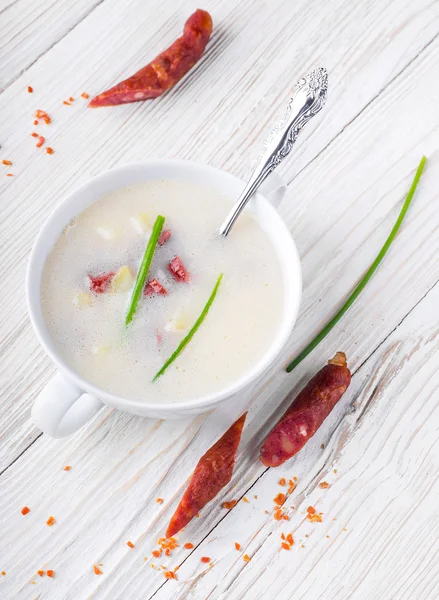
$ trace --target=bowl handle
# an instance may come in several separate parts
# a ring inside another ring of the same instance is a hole
[[[67,380],[57,373],[46,385],[38,396],[32,409],[32,418],[36,426],[52,438],[59,438],[67,436],[80,428],[96,414],[104,405],[99,399],[92,395],[85,393]]]
[[[283,178],[275,172],[272,172],[262,184],[259,189],[261,193],[265,196],[276,209],[278,208],[281,202],[284,197],[287,190],[287,185]]]

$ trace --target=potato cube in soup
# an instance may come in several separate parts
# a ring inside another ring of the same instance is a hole
[[[152,229],[151,230],[152,225],[151,220],[148,214],[144,213],[139,213],[130,219],[132,225],[135,231],[140,235],[147,233],[151,233]]]
[[[134,276],[130,268],[125,265],[119,269],[112,279],[111,284],[111,288],[113,292],[118,293],[122,292],[126,292],[130,290],[134,284]]]
[[[90,294],[88,293],[78,293],[73,299],[73,304],[77,306],[84,306],[91,305],[92,303],[92,298]]]

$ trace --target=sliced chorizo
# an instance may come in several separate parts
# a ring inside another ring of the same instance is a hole
[[[282,464],[297,453],[316,432],[349,386],[351,379],[351,374],[346,361],[346,355],[339,351],[307,384],[268,435],[263,443],[260,453],[260,460],[265,466],[275,467]]]

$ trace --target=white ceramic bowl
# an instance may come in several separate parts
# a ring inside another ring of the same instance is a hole
[[[185,417],[197,414],[237,398],[237,394],[249,389],[256,379],[263,374],[279,353],[291,332],[298,313],[301,294],[301,274],[300,263],[296,247],[290,233],[268,198],[280,200],[286,191],[283,181],[273,173],[267,180],[262,189],[252,200],[251,207],[260,224],[270,237],[277,253],[284,279],[284,312],[282,322],[265,353],[253,368],[232,384],[217,392],[175,404],[165,404],[158,401],[135,401],[115,395],[101,389],[79,376],[60,356],[47,330],[42,314],[40,290],[44,265],[53,246],[69,221],[98,199],[112,191],[125,186],[141,182],[160,179],[187,181],[211,187],[232,198],[237,198],[244,185],[239,179],[215,168],[182,160],[153,160],[117,168],[95,177],[68,195],[54,211],[45,223],[35,241],[28,264],[26,290],[29,316],[41,345],[58,368],[58,372],[42,391],[34,404],[32,414],[35,424],[52,437],[62,437],[75,431],[87,421],[105,404],[126,412],[147,417],[168,419]]]

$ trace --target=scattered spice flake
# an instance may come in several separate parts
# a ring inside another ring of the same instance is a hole
[[[51,147],[47,147],[46,149],[46,153],[49,154],[53,154],[54,152],[54,151]]]
[[[258,495],[254,495],[254,499],[258,500],[256,499],[258,499]]]
[[[39,121],[38,120],[34,120],[33,124],[35,125],[39,125]]]
[[[72,470],[71,469],[72,467],[70,465],[66,465],[63,470],[66,471]]]
[[[312,515],[316,513],[316,511],[314,507],[313,506],[309,506],[307,509],[307,513]]]
[[[128,547],[133,548],[136,546],[130,541],[128,541],[127,544]]]
[[[163,503],[163,499],[161,498],[157,498],[156,501],[156,503],[161,504]]]
[[[6,176],[11,177],[14,175],[11,173],[7,173]]]
[[[96,575],[100,575],[104,573],[102,571],[97,565],[93,565],[93,570]]]
[[[35,585],[36,582],[34,581],[32,581],[31,584]]]
[[[51,123],[51,119],[49,115],[44,111],[40,110],[36,110],[35,113],[35,118],[38,119],[43,119],[46,124],[50,124]],[[34,122],[34,124],[38,124],[38,122]]]
[[[8,166],[12,166],[12,161],[3,159],[2,162],[2,164]]]
[[[176,574],[172,571],[165,571],[164,574],[165,578],[168,579],[173,579],[177,580]]]
[[[285,494],[281,493],[279,493],[273,500],[274,502],[280,506],[283,505],[286,499]]]
[[[310,523],[311,522],[322,522],[322,517],[318,514],[308,514],[307,517]]]
[[[320,481],[319,488],[324,489],[326,489],[330,487],[330,484],[328,482],[324,481],[322,481],[321,483]]]
[[[152,567],[150,568],[153,568],[154,570],[155,566],[152,562],[150,566]]]
[[[63,104],[69,106],[71,106],[71,103],[67,101],[63,101]]]
[[[295,476],[294,475],[293,479],[296,483],[297,481],[297,477]]]
[[[46,522],[46,525],[51,526],[56,522],[56,519],[52,516],[50,516]]]
[[[177,565],[174,570],[174,572],[177,572],[179,570],[180,566],[181,565]]]
[[[289,519],[288,515],[284,513],[282,517],[283,520],[289,521]]]
[[[21,514],[24,515],[28,514],[30,511],[30,509],[26,506],[24,506],[21,510]]]
[[[264,511],[264,512],[269,515],[271,513],[267,510]]]
[[[147,561],[147,558],[149,557],[145,556],[144,559],[144,561]]]
[[[44,570],[38,570],[37,573],[40,577],[44,576],[45,572]]]
[[[282,547],[282,548],[286,550],[290,550],[290,545],[288,543],[284,542],[283,541],[281,545]]]
[[[87,99],[89,98],[89,94],[88,94],[84,92],[81,94],[81,96],[82,98]]]
[[[30,134],[32,135],[31,136],[35,138],[40,136],[37,134],[39,133],[34,132]]]
[[[37,148],[41,147],[45,142],[45,138],[43,136],[39,136],[38,139],[38,141],[36,145]]]
[[[276,508],[274,512],[274,520],[281,520],[283,516],[283,512],[280,508]]]
[[[200,514],[198,512],[196,515],[197,518],[200,518]]]
[[[48,577],[53,578],[54,576],[54,571],[52,570],[47,570],[47,573],[46,573]]]
[[[4,572],[3,570],[1,573],[2,576],[5,576],[6,574],[5,570]]]
[[[234,508],[236,506],[237,502],[237,500],[233,500],[229,502],[226,502],[228,501],[222,503],[222,508],[227,509],[229,510]]]
[[[153,550],[152,552],[153,556],[157,558],[161,556],[162,552],[162,550]]]
[[[337,469],[335,469],[333,470],[334,474],[337,474]]]
[[[246,562],[250,562],[251,558],[246,554],[243,555],[243,560]]]
[[[209,563],[210,561],[210,557],[203,556],[202,558],[201,556],[201,562],[204,563]]]
[[[347,531],[347,530],[346,526],[344,529],[343,527],[343,531]]]
[[[284,486],[286,485],[286,480],[283,476],[279,481],[279,485]]]
[[[249,503],[249,501],[245,496],[242,498],[244,502]]]
[[[326,448],[325,447],[325,445],[323,442],[320,447],[322,449]]]
[[[327,536],[325,537],[329,539],[330,536],[329,535],[325,535]]]
[[[191,549],[195,546],[191,543],[189,542],[187,543],[183,546],[187,549]]]
[[[286,537],[287,542],[291,545],[294,545],[294,541],[293,537],[291,533],[289,533]]]
[[[69,99],[70,102],[73,102],[74,100],[73,96],[72,98],[71,96]]]
[[[33,93],[33,88],[30,86],[28,86],[27,89],[28,93]]]

